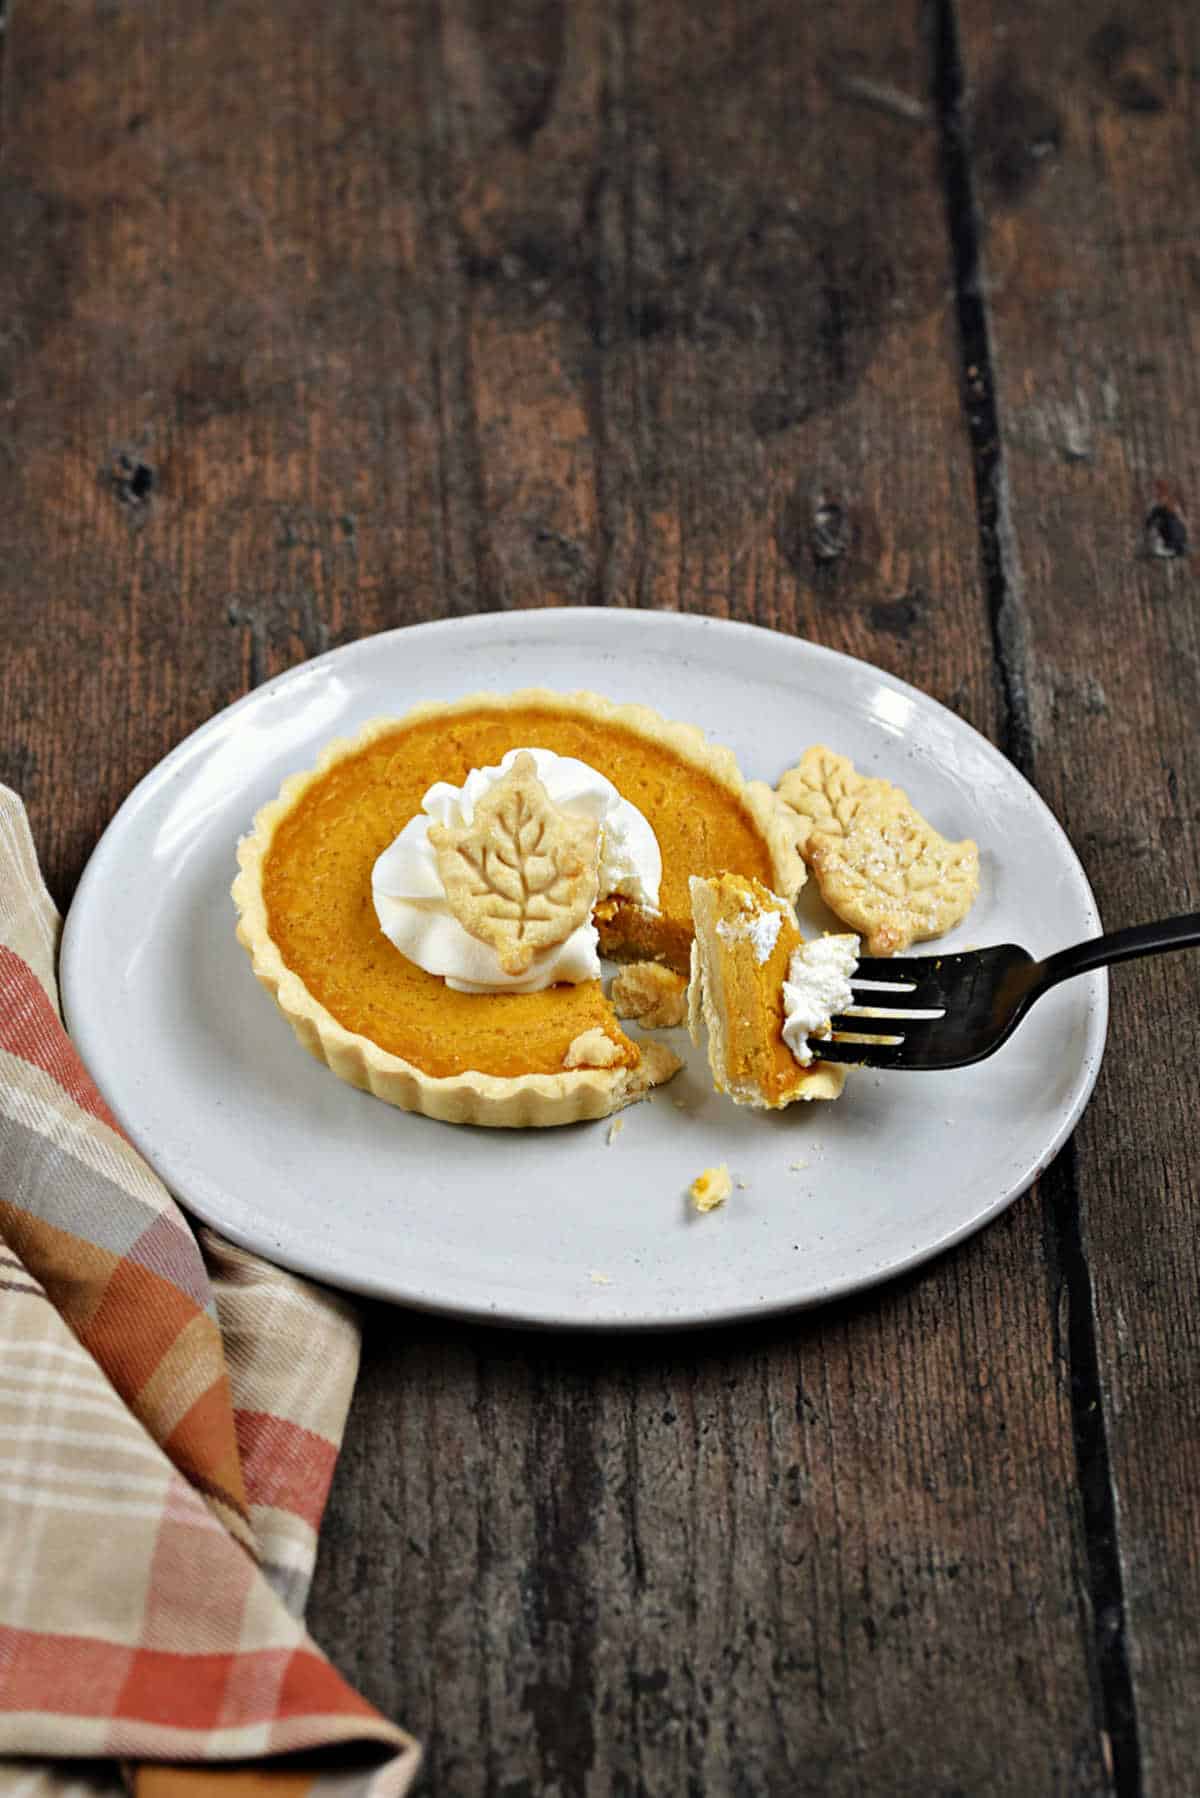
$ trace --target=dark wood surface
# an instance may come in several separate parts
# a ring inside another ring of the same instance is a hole
[[[1200,173],[1200,10],[1183,4],[1124,9],[1084,0],[1072,9],[1070,32],[1047,6],[1006,39],[983,0],[962,6],[963,48],[976,90],[976,171],[986,227],[981,259],[1010,522],[999,542],[994,575],[1015,674],[1018,754],[1081,850],[1105,916],[1114,923],[1200,907],[1200,596],[1194,555],[1200,457],[1200,236],[1187,222]],[[1117,1727],[1118,1774],[1162,1793],[1200,1790],[1200,1630],[1200,1426],[1195,1121],[1188,1071],[1197,1064],[1200,962],[1194,957],[1148,963],[1133,980],[1115,974],[1112,1037],[1095,1104],[1052,1176],[1060,1269],[1087,1305],[1070,1328],[1076,1355],[1093,1368],[1090,1412],[1076,1400],[1102,1690]]]
[[[1068,826],[1113,925],[1196,906],[1200,773],[1196,560],[1200,24],[1188,0],[903,6],[460,0],[223,0],[159,10],[88,0],[23,0],[7,26],[0,209],[0,775],[26,796],[53,891],[65,904],[98,832],[134,781],[188,731],[259,680],[333,644],[400,622],[510,606],[609,602],[753,619],[869,658],[932,691],[1005,748]],[[364,1367],[325,1528],[310,1622],[340,1667],[427,1743],[426,1791],[451,1794],[1183,1793],[1200,1785],[1200,1423],[1193,1108],[1200,965],[1184,956],[1116,976],[1112,1050],[1084,1125],[1038,1186],[988,1231],[922,1273],[848,1305],[768,1325],[648,1342],[553,1340],[368,1311]]]

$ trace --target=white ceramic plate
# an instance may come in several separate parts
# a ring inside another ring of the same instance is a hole
[[[949,837],[974,835],[982,848],[982,896],[947,949],[1015,940],[1040,955],[1098,932],[1094,897],[1068,841],[1040,799],[997,751],[949,711],[873,667],[762,629],[689,616],[592,609],[493,614],[392,632],[331,652],[272,681],[198,729],[141,782],[111,823],[86,869],[66,925],[61,972],[68,1025],[100,1088],[131,1137],[188,1209],[251,1250],[337,1285],[460,1316],[542,1325],[639,1328],[708,1323],[819,1303],[912,1267],[983,1225],[1025,1189],[1065,1141],[1093,1087],[1106,1033],[1107,983],[1098,973],[1049,994],[1000,1054],[971,1069],[939,1075],[857,1073],[841,1101],[762,1116],[712,1093],[703,1056],[672,1033],[689,1065],[670,1087],[628,1112],[611,1143],[609,1121],[515,1134],[454,1127],[399,1112],[343,1085],[300,1049],[236,945],[230,891],[237,839],[289,772],[309,766],[326,740],[353,732],[368,718],[482,688],[587,687],[689,720],[715,720],[747,773],[774,781],[812,741],[828,741],[867,771],[892,777]],[[701,1168],[727,1161],[739,1184],[725,1208],[701,1218],[687,1205],[686,1187]],[[801,923],[835,928],[810,888],[801,898]]]

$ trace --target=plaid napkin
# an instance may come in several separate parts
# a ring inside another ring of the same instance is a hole
[[[320,1524],[357,1367],[358,1327],[345,1302],[200,1230],[196,1238],[160,1182],[129,1144],[79,1060],[60,1022],[54,967],[59,920],[41,879],[21,801],[0,785],[0,1790],[30,1798],[122,1791],[117,1762],[140,1798],[283,1793],[348,1798],[399,1798],[414,1778],[420,1750],[345,1684],[311,1641],[301,1622]],[[326,1751],[284,1771],[236,1765],[307,1750]]]

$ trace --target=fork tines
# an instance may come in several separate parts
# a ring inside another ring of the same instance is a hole
[[[814,1054],[827,1061],[883,1069],[941,1068],[964,1065],[988,1049],[979,1050],[972,1026],[971,1002],[976,991],[987,998],[996,958],[1009,952],[1005,948],[957,954],[861,960],[851,980],[855,1005],[831,1019],[833,1039],[813,1039]]]
[[[851,978],[855,1007],[830,1019],[833,1039],[812,1039],[813,1051],[820,1059],[845,1064],[865,1064],[875,1068],[913,1064],[920,1033],[919,1026],[945,1017],[948,987],[952,986],[960,956],[928,956],[905,958],[862,958]]]
[[[906,1005],[913,1002],[914,991],[928,997],[931,1002],[941,1002],[960,974],[962,964],[974,958],[964,955],[893,958],[861,958],[851,980],[852,987],[869,986],[894,993],[898,999],[903,992]]]

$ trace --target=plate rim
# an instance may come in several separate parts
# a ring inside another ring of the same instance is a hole
[[[75,1014],[75,996],[86,983],[79,941],[93,886],[103,880],[108,857],[124,826],[209,739],[226,733],[241,712],[317,676],[332,664],[351,662],[382,641],[453,635],[569,631],[605,620],[601,628],[777,639],[852,675],[864,673],[938,717],[1020,786],[1049,829],[1088,914],[1091,935],[1102,930],[1099,908],[1087,873],[1063,826],[1031,781],[989,738],[932,695],[878,665],[800,635],[751,622],[695,613],[613,607],[547,607],[510,611],[488,611],[397,626],[354,638],[280,672],[205,719],[162,756],[132,787],[99,836],[82,871],[63,924],[59,950],[59,991],[68,1030],[91,1074]],[[192,1188],[184,1197],[130,1115],[104,1095],[121,1128],[183,1210],[248,1251],[304,1276],[344,1291],[439,1316],[498,1327],[603,1334],[652,1334],[729,1326],[809,1310],[852,1297],[910,1274],[985,1228],[1029,1190],[1066,1145],[1093,1094],[1107,1044],[1109,989],[1107,969],[1086,976],[1091,990],[1078,1089],[1051,1138],[990,1206],[880,1267],[860,1269],[799,1296],[721,1305],[681,1315],[588,1315],[547,1306],[501,1310],[419,1291],[397,1292],[395,1284],[369,1276],[331,1275],[319,1256],[306,1255],[302,1244],[267,1253],[259,1235],[232,1224]]]

